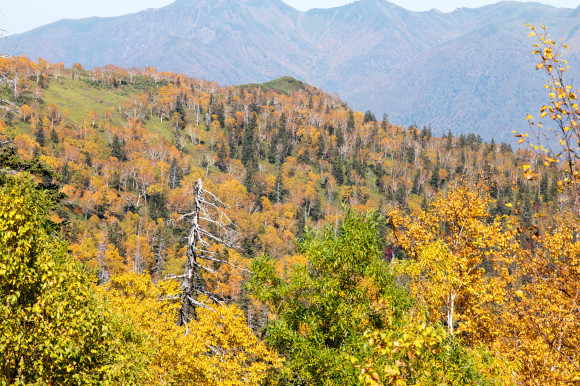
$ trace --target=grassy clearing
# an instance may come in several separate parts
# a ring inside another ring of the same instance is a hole
[[[288,76],[284,76],[261,84],[255,83],[240,85],[239,87],[243,89],[246,88],[260,88],[264,91],[270,91],[274,90],[282,94],[289,95],[292,91],[305,90],[306,88],[306,84],[292,77]]]
[[[116,107],[121,103],[128,100],[127,96],[120,95],[122,91],[118,92],[114,90],[100,89],[92,87],[81,80],[62,79],[59,81],[53,80],[46,91],[43,99],[46,104],[53,104],[69,111],[71,122],[78,123],[87,118],[91,111],[95,111],[100,114],[104,114],[107,109],[114,107],[113,122],[121,122],[122,118]]]

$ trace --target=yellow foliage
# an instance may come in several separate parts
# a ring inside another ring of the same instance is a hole
[[[253,335],[241,310],[234,306],[220,306],[210,310],[203,308],[196,309],[197,320],[192,320],[187,327],[176,326],[176,316],[179,305],[175,298],[179,291],[178,283],[171,281],[163,281],[153,284],[149,276],[131,273],[113,277],[108,285],[99,289],[112,307],[122,313],[149,337],[142,349],[151,356],[151,362],[149,366],[150,382],[154,384],[244,385],[259,385],[263,383],[270,371],[281,366],[282,360]]]
[[[412,278],[411,289],[414,295],[427,307],[434,322],[441,321],[445,323],[450,333],[458,332],[470,341],[488,343],[495,336],[497,328],[489,315],[494,312],[494,306],[502,297],[496,284],[495,271],[498,267],[495,261],[511,253],[514,247],[512,234],[504,231],[500,218],[488,223],[487,208],[490,200],[485,188],[481,186],[461,185],[453,187],[447,194],[439,194],[426,211],[422,211],[412,216],[406,215],[398,208],[389,213],[396,239],[411,259],[408,263],[401,265],[400,270]]]
[[[576,238],[580,229],[577,220],[561,218],[558,226],[539,237],[535,235],[532,248],[522,249],[513,262],[515,267],[508,283],[510,301],[503,331],[504,339],[504,349],[521,361],[522,367],[520,373],[522,380],[527,383],[544,384],[567,384],[574,380],[580,380],[580,313],[577,301],[580,297],[580,241]]]

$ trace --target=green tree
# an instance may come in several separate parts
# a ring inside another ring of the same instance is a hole
[[[274,318],[267,328],[267,341],[287,358],[286,370],[281,377],[286,381],[301,384],[324,384],[333,385],[356,384],[358,380],[356,369],[344,355],[352,355],[363,360],[366,356],[364,334],[366,330],[381,329],[397,321],[403,310],[410,303],[407,294],[395,285],[393,276],[386,262],[382,259],[383,249],[379,233],[379,222],[372,214],[358,215],[349,210],[337,233],[329,228],[317,234],[308,233],[300,248],[309,261],[308,265],[296,265],[285,280],[276,274],[274,260],[266,257],[255,259],[252,268],[253,274],[248,286],[253,295],[270,306]]]
[[[116,158],[121,161],[125,160],[125,156],[122,149],[123,145],[118,136],[114,135],[111,145],[111,156]]]
[[[248,121],[244,128],[244,134],[242,146],[242,156],[241,158],[242,164],[247,165],[250,161],[255,162],[255,137],[254,139],[255,124],[254,117],[251,117]]]
[[[342,162],[339,155],[337,154],[333,157],[332,162],[332,173],[338,184],[341,185],[344,183],[345,175]]]
[[[352,133],[355,127],[355,125],[354,114],[352,110],[349,110],[349,112],[347,124],[347,131],[348,133]]]

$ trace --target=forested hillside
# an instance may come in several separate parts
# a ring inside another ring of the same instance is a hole
[[[433,136],[429,127],[399,127],[372,113],[354,111],[336,97],[289,77],[237,87],[220,87],[216,83],[152,69],[126,69],[110,65],[91,70],[19,57],[0,58],[1,240],[0,293],[4,299],[0,343],[4,361],[0,369],[1,382],[94,383],[176,383],[221,384],[324,384],[443,383],[570,382],[578,379],[578,260],[577,223],[569,217],[570,197],[560,178],[561,167],[532,151],[514,150],[507,143],[484,142],[477,134]]]
[[[523,24],[527,22],[544,24],[571,43],[570,62],[574,64],[575,77],[579,77],[580,51],[576,42],[580,41],[580,8],[558,8],[535,2],[501,2],[477,8],[460,8],[447,14],[437,11],[413,12],[384,0],[358,0],[340,7],[301,12],[278,0],[178,0],[167,6],[112,18],[92,18],[60,21],[0,40],[0,52],[12,55],[27,55],[32,58],[41,57],[70,66],[77,61],[87,68],[111,63],[129,68],[146,66],[208,79],[227,85],[267,81],[287,74],[331,93],[338,92],[343,100],[363,111],[369,109],[381,115],[386,112],[395,124],[431,125],[439,136],[451,129],[456,134],[476,132],[489,141],[493,136],[497,140],[513,143],[512,131],[526,129],[524,118],[528,112],[543,101],[541,77],[535,75]]]
[[[67,69],[44,62],[38,63],[19,58],[3,60],[8,82],[3,95],[18,104],[4,113],[2,131],[24,159],[38,158],[61,176],[62,191],[67,195],[64,208],[57,214],[77,258],[96,266],[99,248],[107,258],[101,262],[102,268],[115,273],[131,268],[138,253],[151,274],[162,274],[175,257],[181,258],[185,225],[178,222],[179,217],[190,209],[194,184],[200,176],[207,180],[206,187],[228,205],[230,217],[240,230],[239,243],[245,255],[250,256],[266,252],[278,258],[293,255],[296,237],[303,233],[305,226],[336,225],[342,214],[342,202],[360,210],[386,211],[399,205],[414,212],[426,206],[436,192],[453,179],[487,180],[494,200],[492,214],[508,214],[507,203],[522,212],[530,225],[535,214],[550,211],[560,206],[555,180],[546,168],[540,181],[527,181],[517,168],[535,159],[531,152],[515,152],[505,143],[484,143],[477,135],[432,137],[429,128],[401,128],[367,113],[352,111],[341,101],[298,81],[286,78],[263,85],[222,88],[213,83],[170,73],[157,73],[154,69],[130,70],[109,66],[88,72],[81,69]]]

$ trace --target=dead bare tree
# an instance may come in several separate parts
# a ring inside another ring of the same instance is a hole
[[[12,144],[13,142],[12,138],[8,137],[6,134],[0,133],[0,148],[3,148],[4,146]]]
[[[194,204],[192,212],[183,215],[180,219],[189,219],[191,226],[187,242],[186,264],[183,275],[174,278],[182,279],[181,308],[179,312],[177,324],[187,326],[191,311],[195,306],[211,309],[209,306],[195,299],[196,294],[204,295],[216,303],[222,303],[218,296],[210,293],[204,289],[196,287],[196,279],[200,268],[213,274],[215,271],[201,262],[202,260],[226,264],[241,270],[248,271],[224,260],[218,259],[215,253],[208,250],[211,245],[216,243],[231,248],[236,248],[237,238],[237,233],[233,228],[232,222],[224,211],[226,205],[210,192],[204,189],[202,180],[198,179],[194,189]],[[218,231],[212,232],[210,228]]]
[[[13,102],[6,100],[0,100],[0,109],[2,109],[15,114],[19,114],[20,112],[20,108]],[[0,84],[2,84],[2,79],[0,76]]]

